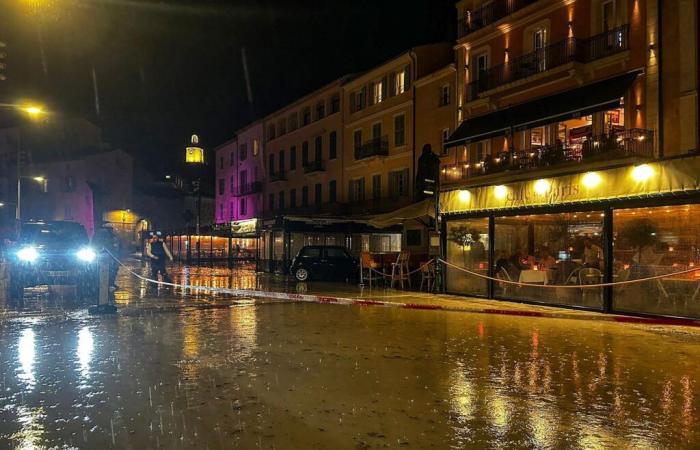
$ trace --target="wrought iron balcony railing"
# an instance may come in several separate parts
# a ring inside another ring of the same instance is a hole
[[[269,179],[270,182],[283,181],[287,180],[285,171],[281,170],[282,171],[277,171],[270,174]]]
[[[304,173],[308,174],[316,172],[321,172],[325,171],[325,165],[323,161],[321,160],[314,160],[312,161],[307,161],[303,166]]]
[[[571,62],[587,63],[629,49],[629,25],[624,25],[586,39],[568,38],[543,48],[514,58],[505,63],[493,67],[477,75],[477,79],[467,85],[465,90],[466,102],[476,100],[480,93],[544,72]]]
[[[236,197],[257,193],[262,192],[262,182],[256,181],[257,182],[248,183],[235,187],[234,192],[234,196],[238,196]]]
[[[470,180],[470,178],[502,172],[524,170],[533,170],[555,166],[568,163],[580,163],[618,159],[630,157],[653,158],[654,154],[654,134],[653,130],[637,129],[627,129],[613,132],[605,135],[589,136],[580,144],[565,144],[559,143],[510,152],[505,151],[473,163],[465,162],[446,164],[441,167],[441,181],[447,183]]]
[[[468,11],[458,22],[458,38],[461,38],[475,31],[485,27],[533,3],[538,0],[494,0],[472,11]]]
[[[389,148],[388,136],[384,136],[377,138],[375,138],[362,144],[359,148],[355,148],[355,159],[358,160],[364,159],[376,156],[388,156]]]

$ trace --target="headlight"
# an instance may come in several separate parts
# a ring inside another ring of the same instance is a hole
[[[22,261],[27,262],[34,262],[39,258],[39,254],[36,248],[31,246],[29,246],[21,249],[16,253],[17,257]]]
[[[89,263],[93,262],[96,258],[97,256],[95,252],[92,248],[86,247],[81,249],[76,253],[77,258],[82,261],[85,262]]]

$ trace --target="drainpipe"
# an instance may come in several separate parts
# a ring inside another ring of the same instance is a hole
[[[664,103],[663,86],[663,48],[662,44],[663,22],[663,0],[657,0],[657,33],[656,42],[654,43],[656,52],[658,72],[658,135],[659,149],[658,156],[660,159],[664,157],[664,111],[663,107]]]
[[[411,196],[414,203],[416,199],[416,166],[416,122],[417,124],[416,115],[417,91],[415,83],[417,79],[417,59],[414,51],[410,51],[409,55],[412,61],[413,72],[411,82],[413,92],[412,109],[412,165],[411,163],[412,171],[411,177],[412,179],[412,193]]]

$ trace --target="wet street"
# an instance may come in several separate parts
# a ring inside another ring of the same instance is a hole
[[[404,448],[685,448],[700,446],[700,333],[681,327],[656,327],[577,320],[551,319],[371,307],[273,302],[192,296],[175,291],[152,292],[122,272],[117,300],[122,308],[117,316],[92,317],[80,310],[56,314],[17,315],[0,322],[0,448],[275,448],[279,449]],[[179,270],[175,279],[224,286],[255,287],[260,282],[252,272],[202,271]],[[183,308],[147,308],[154,304],[179,305]]]

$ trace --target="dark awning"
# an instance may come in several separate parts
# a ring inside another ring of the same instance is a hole
[[[512,131],[521,131],[540,126],[573,118],[589,115],[595,112],[612,109],[620,106],[620,99],[624,95],[640,72],[636,71],[571,90],[510,107],[464,121],[443,145],[447,148],[504,135]]]

